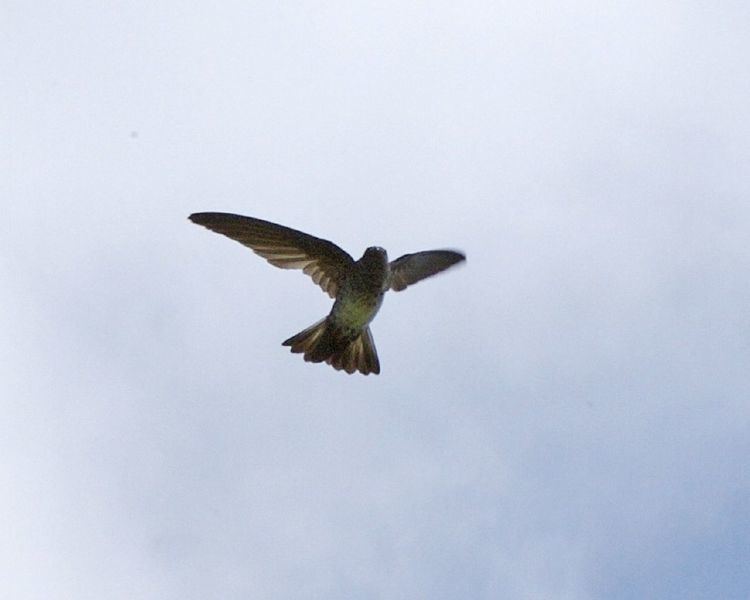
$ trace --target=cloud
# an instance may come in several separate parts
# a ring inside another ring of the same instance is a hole
[[[629,598],[738,597],[747,586],[747,411],[748,187],[741,168],[748,153],[743,6],[727,4],[713,10],[659,3],[618,7],[581,3],[564,7],[474,2],[459,10],[453,5],[269,6],[264,5],[83,7],[12,13],[6,58],[12,88],[0,252],[1,389],[7,405],[0,427],[3,538],[0,554],[13,598],[311,598]],[[274,270],[240,246],[193,226],[185,217],[196,210],[228,210],[277,221],[333,240],[354,255],[376,242],[394,255],[432,247],[459,247],[469,254],[466,266],[387,298],[373,328],[384,372],[378,378],[349,377],[290,355],[280,341],[326,314],[330,301],[299,274]]]

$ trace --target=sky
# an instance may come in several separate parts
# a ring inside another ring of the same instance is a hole
[[[10,2],[2,4],[1,73],[0,272],[0,597],[18,599],[189,599],[745,599],[750,592],[750,318],[750,116],[750,6],[743,2],[325,2]],[[271,220],[333,241],[357,258],[367,246],[382,245],[391,256],[445,246],[467,252],[467,264],[387,298],[372,327],[383,373],[365,378],[306,363],[279,344],[326,314],[331,300],[300,273],[275,269],[238,244],[189,223],[188,214],[222,210]]]

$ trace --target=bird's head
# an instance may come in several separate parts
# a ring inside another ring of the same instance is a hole
[[[377,277],[384,277],[388,270],[389,266],[387,253],[383,248],[374,246],[375,247],[368,247],[359,261],[365,271]]]
[[[380,265],[386,265],[388,262],[388,258],[386,250],[381,247],[374,246],[367,248],[361,260],[367,264]]]

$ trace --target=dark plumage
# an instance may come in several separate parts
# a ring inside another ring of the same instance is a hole
[[[417,282],[442,271],[464,260],[464,254],[451,250],[436,250],[407,254],[389,263],[386,251],[378,247],[369,247],[357,262],[346,252],[333,243],[290,228],[255,218],[226,213],[205,212],[192,214],[189,218],[193,222],[242,243],[277,267],[289,269],[301,269],[335,301],[328,316],[283,342],[293,353],[303,353],[307,362],[326,362],[338,370],[344,370],[348,373],[379,374],[380,366],[369,325],[377,313],[387,290],[400,291]]]

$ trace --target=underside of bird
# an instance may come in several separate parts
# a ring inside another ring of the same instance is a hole
[[[291,346],[291,353],[304,353],[304,361],[318,363],[324,361],[338,370],[343,370],[350,374],[358,371],[364,375],[380,373],[379,361],[369,326],[365,326],[362,330],[352,333],[344,329],[336,327],[331,321],[330,317],[326,317],[283,342],[284,346]]]
[[[348,373],[379,374],[380,366],[369,326],[379,308],[386,290],[399,292],[416,283],[443,271],[465,260],[464,253],[448,249],[430,250],[406,254],[390,262],[385,250],[377,246],[369,246],[357,262],[345,251],[332,242],[291,228],[257,218],[221,212],[202,212],[190,215],[190,221],[237,241],[279,268],[301,270],[335,301],[330,315],[282,343],[294,353],[303,353],[306,362],[325,362],[337,369]]]

